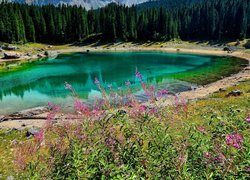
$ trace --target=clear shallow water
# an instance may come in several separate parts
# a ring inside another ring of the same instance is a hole
[[[189,83],[166,78],[168,75],[185,72],[205,66],[213,66],[216,57],[192,55],[159,53],[157,52],[152,53],[148,52],[124,52],[120,53],[77,53],[60,55],[53,59],[47,59],[30,63],[27,68],[7,73],[0,73],[0,114],[7,114],[33,107],[46,105],[50,101],[65,106],[72,105],[72,98],[68,90],[64,89],[64,82],[70,83],[83,100],[90,101],[95,97],[100,95],[93,79],[98,78],[101,83],[105,86],[111,83],[113,87],[124,87],[125,81],[130,80],[134,88],[139,88],[139,83],[135,76],[136,67],[142,73],[143,79],[149,83],[156,85],[158,88],[165,87],[174,92],[183,91],[189,89],[191,85]]]

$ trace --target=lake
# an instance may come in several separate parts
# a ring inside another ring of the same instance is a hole
[[[26,64],[24,67],[11,72],[4,72],[0,73],[0,115],[8,114],[25,109],[46,105],[50,101],[65,107],[72,106],[73,101],[70,92],[64,88],[64,83],[67,82],[71,84],[83,101],[91,102],[95,97],[101,96],[94,82],[95,78],[98,78],[101,84],[105,87],[111,85],[116,89],[125,87],[125,82],[130,81],[138,98],[145,98],[137,80],[135,76],[136,68],[141,73],[145,82],[155,85],[158,88],[166,88],[173,92],[178,92],[188,90],[194,84],[175,78],[176,73],[179,78],[182,73],[186,74],[188,72],[191,76],[193,72],[208,66],[211,69],[205,73],[214,73],[212,69],[216,69],[219,61],[229,63],[234,59],[211,56],[192,55],[155,52],[106,52],[104,53],[81,53],[61,54],[54,58],[48,58]]]

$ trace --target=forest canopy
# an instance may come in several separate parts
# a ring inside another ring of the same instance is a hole
[[[101,40],[113,42],[117,40],[126,41],[144,41],[148,40],[155,41],[164,41],[178,38],[184,40],[209,40],[232,39],[242,39],[250,37],[250,0],[208,0],[206,2],[172,9],[164,7],[156,8],[149,8],[139,9],[135,6],[129,7],[113,4],[107,6],[99,9],[86,11],[83,7],[62,5],[58,6],[49,5],[41,6],[2,2],[0,5],[0,41],[9,43],[18,42],[64,43],[80,41],[92,35],[101,35]]]

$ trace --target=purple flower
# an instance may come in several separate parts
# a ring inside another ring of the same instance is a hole
[[[250,115],[248,115],[246,119],[247,123],[250,123]]]
[[[55,112],[55,113],[60,111],[60,106],[56,105],[51,102],[48,102],[48,105],[51,111]]]
[[[35,133],[34,137],[36,141],[40,143],[41,144],[43,142],[44,138],[44,132],[45,131],[41,130],[37,133]]]
[[[147,106],[143,105],[140,105],[139,110],[139,112],[143,113],[144,112],[147,110]]]
[[[142,76],[139,71],[136,70],[136,78],[139,78],[137,79],[142,80]]]
[[[235,148],[240,149],[242,145],[243,141],[243,139],[242,135],[238,134],[230,134],[226,137],[226,141],[227,145]]]
[[[65,89],[70,90],[72,90],[72,86],[67,82],[65,82],[64,85]]]
[[[100,83],[98,79],[96,77],[94,83],[97,85],[101,84]]]
[[[169,91],[166,89],[162,89],[157,92],[157,97],[162,97],[168,95]]]
[[[126,86],[130,86],[131,84],[131,82],[130,81],[126,81],[125,85],[126,83]]]
[[[110,147],[112,147],[116,145],[117,144],[116,140],[112,138],[108,138],[106,141],[106,145]]]
[[[89,109],[87,105],[82,103],[80,100],[75,100],[74,104],[74,108],[76,112],[81,113],[85,113],[85,115],[87,115],[89,111]]]

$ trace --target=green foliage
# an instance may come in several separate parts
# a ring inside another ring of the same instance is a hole
[[[87,11],[81,7],[61,5],[57,7],[51,5],[41,6],[30,6],[23,4],[1,3],[0,16],[0,41],[7,42],[35,42],[63,43],[80,41],[93,34],[102,34],[102,40],[113,42],[117,40],[128,41],[142,41],[149,40],[156,41],[176,39],[180,38],[186,40],[241,39],[246,38],[250,36],[250,21],[249,17],[250,7],[250,0],[245,0],[243,3],[242,0],[212,0],[199,3],[195,3],[196,1],[189,2],[190,6],[176,6],[178,2],[171,8],[158,7],[152,8],[138,8],[134,6],[128,7],[112,4],[100,9]]]

